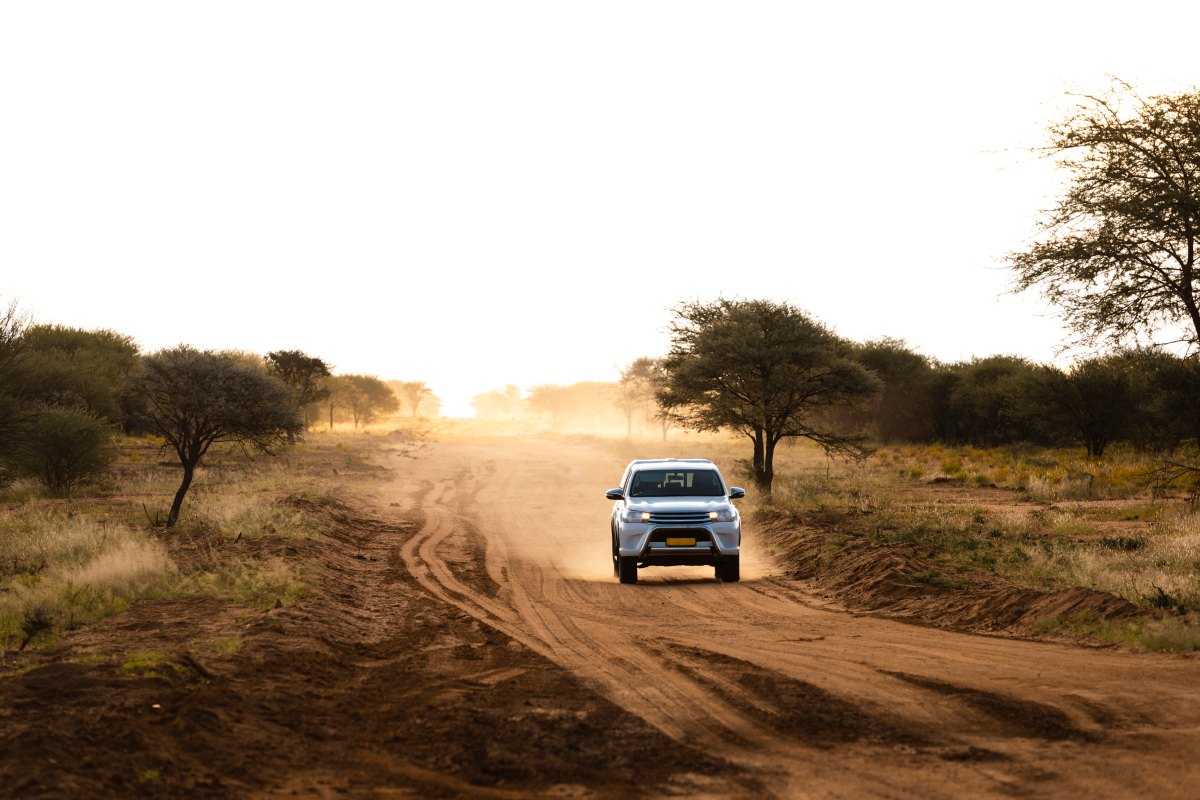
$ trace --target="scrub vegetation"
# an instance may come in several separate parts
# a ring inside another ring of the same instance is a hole
[[[198,471],[197,489],[188,514],[171,530],[155,523],[179,469],[163,457],[161,442],[124,436],[113,444],[115,459],[105,480],[91,485],[64,504],[33,479],[19,479],[0,494],[0,650],[46,647],[64,633],[123,610],[140,600],[211,596],[260,609],[296,603],[308,590],[301,550],[292,542],[324,536],[331,523],[322,508],[336,502],[334,496],[363,487],[384,473],[372,460],[386,440],[376,434],[322,433],[278,456],[253,457],[232,446],[217,447]],[[220,642],[214,647],[236,650],[236,642]]]
[[[930,566],[912,570],[911,580],[950,590],[992,585],[990,575],[1012,585],[1051,593],[1080,587],[1110,594],[1133,603],[1139,615],[1105,620],[1089,614],[1041,619],[1033,629],[1045,633],[1076,634],[1145,649],[1200,649],[1200,513],[1186,492],[1165,493],[1154,486],[1153,461],[1131,450],[1115,450],[1103,459],[1088,459],[1082,451],[901,446],[880,450],[862,464],[831,461],[812,448],[797,447],[786,450],[775,493],[757,505],[756,519],[770,530],[766,537],[785,552],[791,537],[814,537],[830,559],[864,546],[880,547],[902,559]]]
[[[171,600],[205,594],[261,608],[293,604],[306,593],[302,554],[294,542],[327,532],[332,496],[379,474],[369,455],[377,444],[364,427],[401,406],[389,385],[369,375],[333,375],[327,362],[299,351],[275,351],[264,357],[240,351],[202,351],[183,345],[143,356],[131,337],[111,331],[34,324],[13,302],[0,315],[0,650],[43,647],[62,633],[125,610],[141,599]],[[402,383],[413,417],[421,404],[434,409],[438,400],[421,382]],[[306,430],[319,420],[330,427],[317,435]],[[361,433],[333,432],[335,425],[348,423]]]

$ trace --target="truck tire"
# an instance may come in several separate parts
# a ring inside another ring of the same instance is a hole
[[[625,584],[636,584],[638,579],[637,557],[632,557],[620,556],[618,563],[618,575],[620,583]]]
[[[715,573],[717,580],[724,582],[739,582],[740,578],[740,556],[733,556],[721,559],[717,564],[715,568]]]

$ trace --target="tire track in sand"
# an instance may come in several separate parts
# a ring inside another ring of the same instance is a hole
[[[676,740],[697,746],[715,756],[753,767],[763,777],[774,775],[778,794],[791,795],[794,791],[786,777],[789,773],[826,771],[814,763],[811,751],[776,735],[760,714],[748,714],[731,703],[730,696],[699,676],[669,649],[648,641],[625,647],[582,627],[588,620],[612,622],[604,613],[585,613],[581,619],[560,612],[562,606],[550,604],[545,589],[549,586],[554,594],[569,601],[583,599],[559,575],[547,578],[546,570],[538,563],[511,557],[504,537],[488,536],[487,553],[490,575],[508,576],[497,599],[458,577],[440,549],[453,550],[466,536],[465,526],[476,519],[458,489],[473,474],[465,473],[441,480],[425,492],[418,505],[424,518],[419,530],[400,549],[405,567],[428,592],[586,679],[600,691]],[[920,793],[896,792],[893,786],[888,796],[930,796]]]
[[[405,567],[434,595],[558,663],[628,710],[675,738],[751,767],[781,796],[941,797],[1008,796],[1020,793],[1123,797],[1135,792],[1189,798],[1192,780],[1200,780],[1200,698],[1193,692],[1200,672],[1194,659],[1166,659],[948,632],[838,611],[836,606],[807,594],[802,585],[758,574],[737,585],[718,584],[695,570],[648,570],[637,587],[620,586],[607,574],[606,507],[597,498],[614,471],[611,454],[585,442],[510,441],[439,443],[426,466],[433,483],[422,492],[422,529],[401,549]],[[899,737],[814,737],[797,702],[870,731],[869,719],[894,720],[900,730],[915,731],[911,744]],[[483,537],[487,574],[499,591],[457,571],[470,536]],[[1053,714],[1078,735],[1045,738],[1023,716]],[[1114,713],[1139,722],[1113,727],[1103,721]]]

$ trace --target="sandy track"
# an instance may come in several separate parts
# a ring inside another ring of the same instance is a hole
[[[719,584],[702,568],[646,569],[638,586],[621,586],[609,574],[607,489],[623,466],[608,452],[587,443],[509,440],[437,443],[401,473],[389,500],[420,511],[424,525],[400,549],[404,567],[431,593],[561,665],[606,696],[678,741],[744,765],[778,796],[853,797],[1071,796],[1124,797],[1134,793],[1193,798],[1200,776],[1200,661],[1192,657],[1143,655],[950,632],[832,609],[794,582],[775,577],[769,564],[748,560],[740,585]]]

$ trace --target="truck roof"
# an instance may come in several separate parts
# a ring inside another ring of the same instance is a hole
[[[658,459],[642,459],[631,461],[626,469],[633,469],[645,465],[650,465],[661,468],[675,466],[682,468],[694,467],[700,465],[715,466],[710,459],[698,458],[660,458]]]

